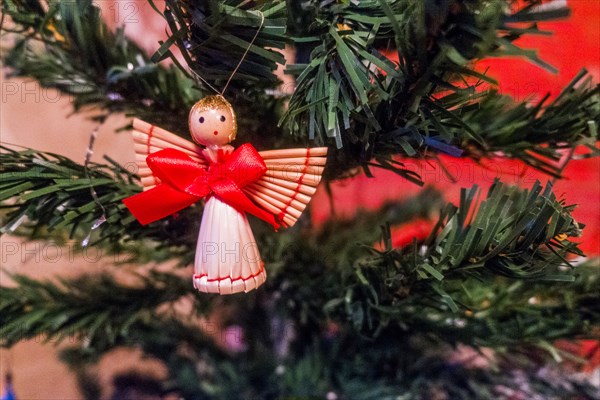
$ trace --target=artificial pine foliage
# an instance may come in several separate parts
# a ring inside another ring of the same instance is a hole
[[[411,199],[391,202],[373,211],[360,211],[349,221],[332,216],[318,227],[305,217],[297,227],[276,234],[261,224],[253,224],[270,276],[262,290],[223,298],[194,292],[179,268],[159,272],[152,267],[157,261],[174,260],[183,268],[192,261],[202,204],[189,207],[176,216],[141,227],[121,202],[141,190],[139,177],[111,160],[86,165],[43,151],[2,146],[0,154],[1,232],[32,239],[83,239],[102,214],[107,220],[92,231],[91,244],[124,256],[120,259],[141,265],[124,284],[109,273],[43,281],[12,273],[13,287],[0,287],[0,345],[7,346],[40,335],[59,340],[75,335],[82,343],[63,352],[63,360],[75,370],[88,399],[98,395],[88,368],[116,346],[135,347],[165,363],[170,375],[161,390],[178,392],[185,399],[280,398],[378,399],[599,398],[598,388],[560,372],[553,362],[570,356],[553,346],[553,340],[593,337],[600,327],[600,267],[595,259],[582,262],[577,242],[585,223],[572,218],[573,206],[554,194],[551,182],[518,189],[496,181],[485,194],[477,186],[463,189],[459,204],[444,204],[439,193],[427,187]],[[331,147],[324,178],[329,182],[378,168],[389,169],[418,185],[422,177],[405,167],[398,157],[433,158],[442,153],[478,160],[490,157],[515,158],[558,179],[576,147],[585,146],[596,155],[600,112],[600,87],[582,70],[557,98],[529,105],[481,88],[496,81],[473,68],[473,62],[490,56],[521,55],[544,68],[553,69],[530,50],[519,49],[513,42],[522,35],[541,34],[536,22],[568,16],[567,8],[540,9],[535,1],[432,0],[256,1],[226,0],[148,2],[169,24],[168,38],[149,56],[120,30],[110,32],[91,1],[3,1],[2,32],[12,40],[2,59],[7,75],[31,78],[72,96],[74,110],[92,109],[100,122],[115,111],[142,118],[187,137],[187,114],[193,102],[232,79],[227,96],[236,109],[243,138],[260,149],[323,144]],[[425,218],[437,218],[428,237],[394,248],[389,227]],[[243,333],[237,351],[221,347],[207,335],[200,321],[213,315]],[[452,360],[453,349],[464,345],[489,355],[483,368]],[[296,90],[288,96],[278,95],[277,65],[296,76]],[[287,45],[299,49],[296,62],[286,61],[281,50]],[[173,305],[183,300],[192,303],[192,311],[184,316]],[[184,63],[172,55],[177,46]],[[157,62],[172,59],[170,68]]]

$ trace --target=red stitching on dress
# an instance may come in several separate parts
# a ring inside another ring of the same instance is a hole
[[[154,127],[155,126],[151,125],[148,133],[147,146],[147,153],[148,155],[151,154],[151,141],[154,128]],[[152,176],[154,179],[155,185],[158,185],[159,183],[159,182],[154,174],[152,174]]]
[[[261,267],[260,271],[246,278],[241,277],[236,279],[232,279],[232,283],[239,280],[246,281],[259,276],[263,273],[264,273],[264,267],[262,264]],[[223,277],[225,278],[220,278],[208,279],[207,277],[207,282],[213,282],[222,281],[227,279],[231,279],[231,277]],[[194,274],[193,277],[195,279],[199,279],[203,277],[208,275],[207,273],[205,274]]]
[[[310,154],[310,148],[307,148],[306,161],[305,159],[304,169],[300,178],[298,181],[298,184],[295,190],[293,195],[278,215],[277,217],[278,217],[282,222],[284,217],[287,213],[287,209],[291,206],[291,204],[295,199],[299,193],[299,190],[303,182],[303,180],[306,174],[307,168],[309,166]]]

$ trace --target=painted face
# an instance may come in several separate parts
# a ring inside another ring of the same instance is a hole
[[[207,96],[195,104],[189,114],[189,128],[193,139],[198,143],[206,146],[217,145],[221,146],[227,144],[235,139],[237,128],[235,116],[232,106],[221,96]]]

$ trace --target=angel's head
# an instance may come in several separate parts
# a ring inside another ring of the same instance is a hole
[[[215,96],[207,96],[197,102],[192,108],[189,115],[189,127],[191,135],[195,142],[205,146],[216,145],[224,145],[234,140],[237,132],[237,128],[236,117],[232,106],[223,96],[217,95]]]

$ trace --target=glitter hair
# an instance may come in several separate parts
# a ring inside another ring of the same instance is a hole
[[[231,114],[232,120],[233,131],[230,136],[230,140],[234,140],[236,136],[237,130],[237,125],[236,116],[234,110],[232,106],[223,96],[219,95],[211,95],[203,98],[198,101],[194,105],[190,110],[188,123],[192,122],[190,119],[195,110],[200,112],[220,108],[224,108],[228,110]]]

